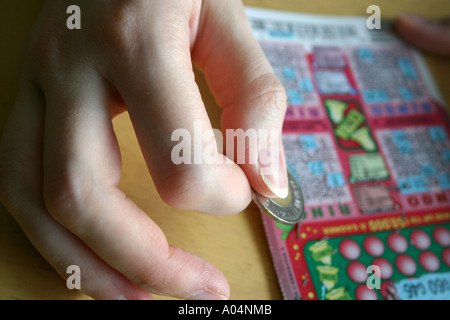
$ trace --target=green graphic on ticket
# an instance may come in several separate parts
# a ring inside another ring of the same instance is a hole
[[[351,174],[350,179],[349,179],[351,183],[367,181],[383,180],[389,178],[389,173],[385,163],[381,154],[377,153],[367,153],[365,154],[358,154],[349,156],[349,162]]]

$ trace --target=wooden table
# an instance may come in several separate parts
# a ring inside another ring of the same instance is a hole
[[[172,209],[163,202],[157,194],[141,154],[127,114],[115,118],[114,123],[123,155],[123,176],[120,187],[161,226],[171,244],[177,245],[214,263],[226,276],[230,284],[232,299],[282,299],[281,293],[265,236],[259,212],[253,204],[244,211],[232,217],[215,217]],[[67,289],[65,283],[29,242],[15,221],[0,204],[0,299],[87,299],[84,295]],[[41,6],[41,1],[35,0],[20,1],[12,0],[3,0],[0,12],[1,49],[0,54],[0,131],[2,130],[15,98],[16,90],[16,68],[19,63],[19,54],[32,23]],[[450,6],[447,0],[399,0],[393,1],[353,0],[246,0],[244,5],[309,13],[343,15],[366,15],[366,8],[373,3],[381,7],[382,18],[390,18],[400,11],[421,13],[432,17],[450,15]],[[440,57],[426,56],[427,61],[446,102],[450,105],[450,85],[447,78],[450,73],[450,61]],[[219,128],[220,110],[215,103],[201,75],[197,73],[200,88],[214,127]]]

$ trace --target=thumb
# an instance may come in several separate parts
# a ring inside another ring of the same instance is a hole
[[[203,72],[210,88],[218,103],[223,109],[221,121],[226,156],[232,159],[242,168],[252,188],[259,193],[269,197],[286,197],[288,192],[288,184],[284,154],[281,139],[281,130],[286,110],[286,93],[282,85],[275,75],[261,48],[254,37],[243,7],[241,1],[210,1],[204,3],[203,16],[208,18],[201,21],[196,43],[193,54],[194,61]]]
[[[432,19],[426,18],[422,16],[410,13],[402,13],[397,16],[394,24],[397,31],[404,39],[420,49],[437,54],[450,56],[450,18]]]

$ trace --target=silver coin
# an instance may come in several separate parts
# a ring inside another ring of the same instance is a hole
[[[289,192],[287,197],[283,199],[279,198],[269,198],[253,191],[253,200],[264,213],[276,221],[286,224],[295,224],[300,222],[305,218],[304,201],[302,192],[300,187],[292,173],[287,169],[288,177]]]

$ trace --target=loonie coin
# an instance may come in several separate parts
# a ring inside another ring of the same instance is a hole
[[[287,198],[268,198],[254,191],[253,192],[253,200],[264,213],[276,221],[286,224],[295,224],[303,220],[305,216],[303,195],[300,187],[292,173],[288,170],[288,178],[289,190]]]

